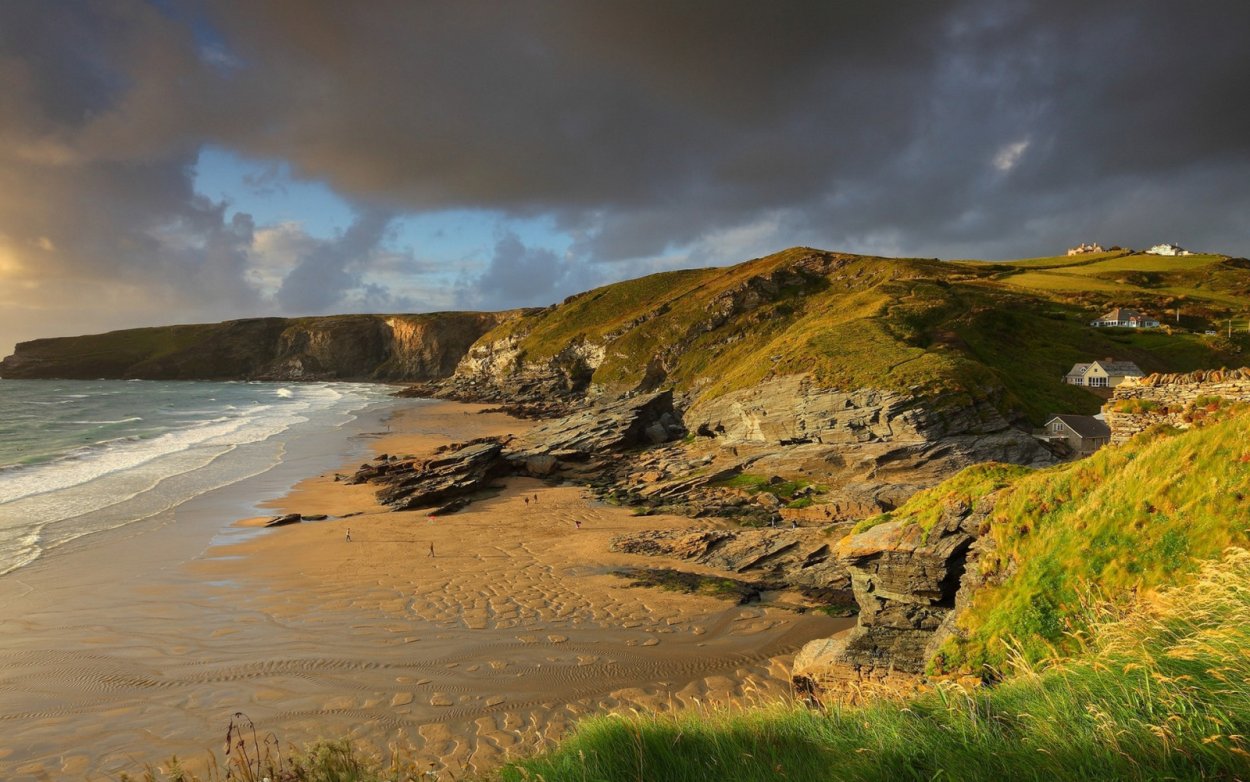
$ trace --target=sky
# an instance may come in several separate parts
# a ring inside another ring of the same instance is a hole
[[[593,286],[667,269],[731,264],[796,245],[896,256],[1003,259],[1056,254],[1083,240],[1137,247],[1172,241],[1194,250],[1250,256],[1250,2],[1136,0],[745,2],[735,0],[472,2],[268,0],[10,0],[0,3],[0,356],[16,341],[129,327],[271,315],[541,307]]]

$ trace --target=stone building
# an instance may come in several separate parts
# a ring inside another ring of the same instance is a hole
[[[1084,457],[1092,454],[1110,441],[1111,429],[1100,417],[1068,414],[1056,414],[1046,422],[1044,439],[1052,441],[1059,440],[1066,442],[1073,454]]]

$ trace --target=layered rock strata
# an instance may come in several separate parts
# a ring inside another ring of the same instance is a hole
[[[397,510],[431,508],[450,502],[468,501],[473,494],[489,488],[499,476],[522,474],[544,477],[613,456],[641,444],[663,442],[682,436],[685,431],[672,405],[671,392],[661,392],[595,406],[531,430],[522,438],[488,438],[444,446],[430,459],[397,459],[387,456],[361,466],[348,482],[380,484],[379,501]]]
[[[959,501],[946,505],[934,526],[926,531],[914,523],[887,522],[842,540],[835,549],[838,561],[848,570],[855,599],[860,609],[856,627],[843,636],[810,642],[796,656],[792,673],[797,687],[821,697],[844,698],[862,692],[864,687],[917,683],[932,655],[955,628],[955,617],[982,583],[976,562],[993,539],[982,535],[995,502],[992,495],[971,506]]]

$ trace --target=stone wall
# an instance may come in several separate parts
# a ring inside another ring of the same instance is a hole
[[[1250,368],[1209,370],[1178,374],[1154,374],[1138,380],[1129,380],[1116,387],[1112,399],[1102,408],[1111,431],[1111,444],[1121,444],[1140,432],[1156,424],[1165,424],[1180,428],[1189,428],[1195,420],[1195,400],[1201,397],[1217,397],[1233,401],[1250,401]]]

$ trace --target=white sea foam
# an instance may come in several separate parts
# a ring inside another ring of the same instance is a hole
[[[205,397],[166,388],[162,406],[153,405],[151,426],[146,415],[84,416],[74,424],[85,433],[103,424],[132,429],[130,434],[98,441],[65,452],[50,461],[0,468],[0,575],[35,561],[42,553],[79,538],[117,528],[160,514],[199,494],[266,471],[282,458],[287,431],[315,419],[323,426],[338,426],[363,406],[384,397],[377,387],[307,385],[245,393],[243,400],[235,390],[215,406],[204,404]],[[90,400],[91,394],[59,394],[61,401]],[[172,429],[155,434],[159,420]],[[187,401],[190,408],[177,408]]]

